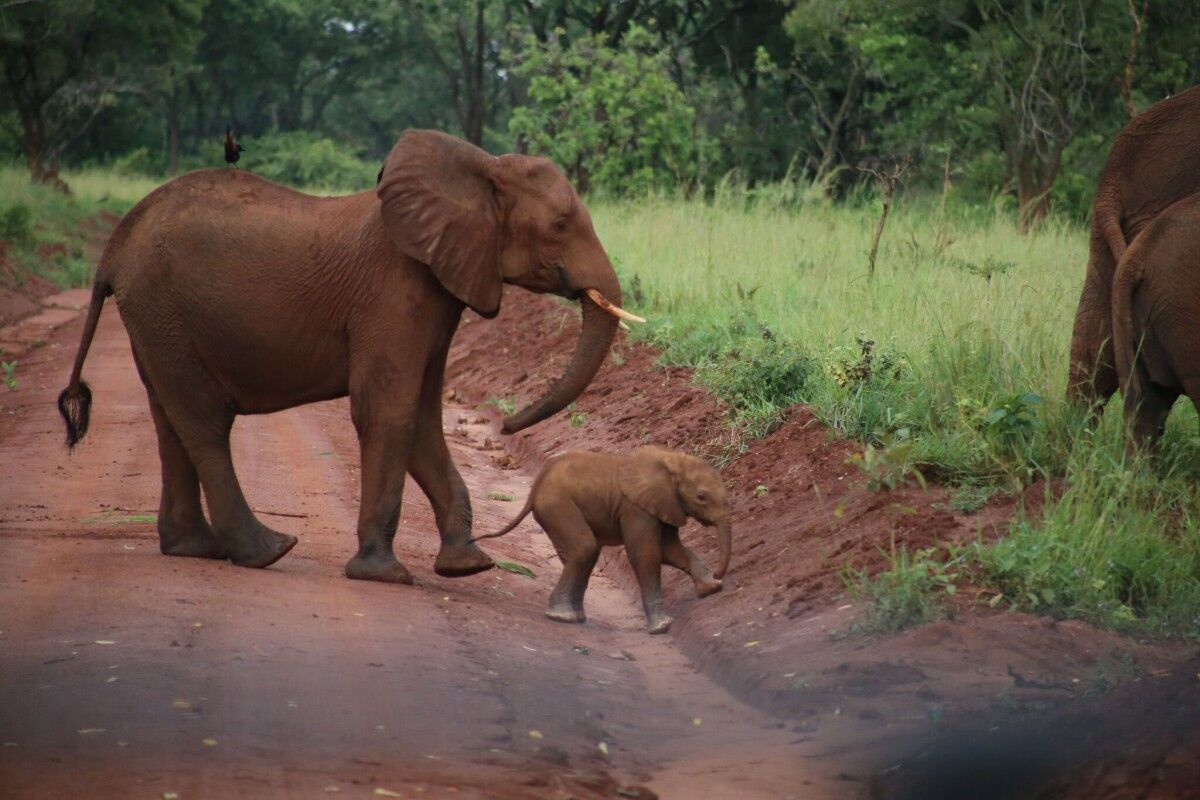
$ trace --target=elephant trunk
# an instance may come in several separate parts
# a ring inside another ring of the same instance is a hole
[[[563,409],[582,393],[604,362],[619,322],[618,318],[591,299],[592,290],[580,295],[582,317],[581,332],[575,352],[560,378],[542,397],[504,420],[502,430],[506,433],[514,433],[539,422]],[[606,300],[619,308],[621,301],[620,288],[614,274],[606,286],[594,290],[601,295],[600,300]]]
[[[725,574],[728,568],[731,556],[732,536],[731,525],[727,518],[718,525],[717,536],[718,536],[719,556],[719,562],[714,574],[718,578],[722,578]]]

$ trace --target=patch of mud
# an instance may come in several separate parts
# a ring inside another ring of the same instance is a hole
[[[571,410],[506,440],[518,466],[534,472],[545,458],[569,448],[621,452],[651,441],[729,462],[723,472],[731,491],[735,528],[734,558],[722,593],[698,602],[682,575],[664,574],[674,635],[694,663],[741,698],[793,723],[799,737],[844,737],[847,749],[878,751],[881,764],[954,725],[1018,725],[1094,708],[1094,697],[1126,684],[1136,696],[1139,675],[1185,673],[1190,646],[1138,641],[1079,622],[1062,622],[990,609],[987,595],[962,597],[953,611],[956,617],[889,637],[848,636],[859,610],[847,597],[842,575],[848,567],[873,573],[884,568],[891,548],[927,549],[997,536],[1020,508],[1036,513],[1048,491],[1037,483],[1018,496],[997,498],[974,515],[954,511],[942,486],[873,493],[847,459],[858,446],[829,433],[805,407],[794,408],[778,430],[738,452],[723,405],[692,382],[689,369],[656,367],[656,352],[619,336],[613,356]],[[489,322],[468,314],[455,340],[446,381],[463,401],[479,404],[516,395],[519,404],[536,396],[560,373],[578,333],[578,314],[571,305],[511,289],[497,319]],[[601,569],[630,591],[637,591],[620,550],[608,549]],[[715,538],[693,524],[682,535],[711,564],[716,557]],[[480,413],[498,424],[500,413],[491,405],[479,405]],[[1168,752],[1165,737],[1146,734]]]

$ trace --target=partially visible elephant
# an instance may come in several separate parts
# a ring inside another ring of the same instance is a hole
[[[1096,412],[1118,388],[1118,378],[1113,355],[1111,318],[1112,278],[1129,242],[1164,209],[1181,199],[1200,190],[1200,86],[1194,87],[1153,105],[1126,124],[1115,141],[1100,178],[1093,206],[1088,267],[1073,327],[1067,397],[1085,403]]]
[[[650,634],[665,633],[673,620],[662,609],[661,567],[664,563],[688,573],[700,598],[718,591],[730,560],[732,534],[726,492],[719,474],[702,459],[661,447],[645,446],[623,455],[571,451],[551,459],[536,478],[524,508],[506,528],[475,540],[502,536],[512,530],[531,512],[550,538],[564,568],[550,599],[546,615],[560,622],[585,622],[583,598],[602,546],[624,545],[638,582]],[[690,517],[717,530],[720,562],[715,573],[679,539],[678,530]]]
[[[583,391],[604,360],[622,312],[619,283],[584,206],[562,171],[546,159],[517,155],[495,157],[457,138],[433,131],[406,131],[388,156],[377,188],[345,197],[314,198],[240,170],[208,169],[181,176],[148,195],[117,225],[99,265],[85,327],[69,385],[58,398],[71,447],[86,433],[92,394],[80,375],[106,296],[114,295],[129,336],[158,436],[163,484],[158,525],[161,551],[170,555],[227,558],[245,567],[266,567],[287,553],[297,541],[257,521],[237,482],[228,444],[236,415],[265,413],[348,395],[361,449],[361,504],[357,523],[358,551],[345,568],[350,578],[410,583],[411,575],[392,553],[406,474],[411,473],[431,501],[442,542],[434,570],[444,576],[468,575],[493,567],[491,559],[470,541],[472,516],[468,492],[450,457],[441,426],[443,374],[448,348],[466,306],[487,318],[497,315],[504,283],[579,300],[583,310],[579,343],[561,378],[540,399],[504,421],[506,431],[518,431],[561,410]],[[207,500],[211,525],[201,511],[200,486]]]
[[[1121,260],[1115,276],[1112,303],[1115,354],[1127,425],[1133,445],[1152,443],[1161,436],[1172,405],[1182,393],[1188,396],[1200,412],[1200,193],[1173,205],[1153,220],[1131,244]]]

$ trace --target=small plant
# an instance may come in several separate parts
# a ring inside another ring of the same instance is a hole
[[[956,594],[956,585],[965,556],[949,550],[945,560],[937,559],[938,547],[929,547],[911,553],[904,544],[897,549],[893,541],[892,549],[885,553],[890,567],[871,578],[865,570],[856,570],[848,566],[843,569],[841,577],[851,596],[869,603],[868,611],[855,625],[855,631],[861,633],[893,632],[934,619],[941,611],[940,598]]]
[[[903,357],[886,350],[876,351],[876,342],[861,332],[856,338],[858,350],[854,351],[847,348],[840,348],[836,351],[832,361],[826,364],[826,371],[839,387],[854,389],[873,382],[892,380],[900,377],[907,367],[907,363]]]
[[[1038,410],[1044,402],[1039,394],[1028,392],[1005,399],[991,410],[986,417],[985,434],[994,443],[1010,447],[1028,442],[1041,425]]]
[[[868,442],[862,453],[856,453],[846,459],[845,463],[855,466],[866,476],[868,489],[872,491],[892,491],[898,488],[915,484],[922,489],[926,489],[926,481],[921,472],[911,459],[913,444],[911,440],[903,439],[893,439],[878,447]]]
[[[5,383],[10,391],[18,389],[18,382],[15,376],[16,369],[18,365],[17,359],[6,361],[0,361],[0,369],[3,369]]]
[[[969,514],[974,512],[985,506],[996,491],[995,487],[969,485],[965,485],[957,488],[949,499],[949,507],[954,510]]]
[[[34,240],[32,225],[33,212],[26,203],[18,202],[0,213],[0,238],[18,245],[28,245]]]
[[[515,398],[494,396],[485,401],[482,406],[490,406],[495,408],[503,414],[507,416],[512,415],[516,410],[516,402]]]
[[[489,499],[500,501],[510,502],[514,500],[515,496],[510,493],[497,491],[492,491],[487,494]]]
[[[1001,261],[990,255],[985,257],[984,262],[980,264],[962,259],[956,259],[953,265],[969,273],[980,276],[989,283],[994,275],[1004,274],[1015,266],[1015,262],[1007,261]]]
[[[753,493],[753,497],[762,497],[767,495],[769,491],[768,487],[763,484],[759,484],[754,488]]]
[[[579,428],[585,426],[588,420],[588,415],[586,412],[575,410],[573,404],[567,407],[569,412],[568,421],[572,428]]]

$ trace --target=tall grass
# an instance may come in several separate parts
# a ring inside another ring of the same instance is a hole
[[[1006,541],[977,549],[976,567],[1010,603],[1023,607],[1182,634],[1200,634],[1200,533],[1197,529],[1198,421],[1190,402],[1177,404],[1157,461],[1130,466],[1125,459],[1117,402],[1094,432],[1063,398],[1071,327],[1086,263],[1086,231],[1054,220],[1033,236],[1020,235],[1008,215],[983,209],[948,212],[928,203],[899,203],[888,222],[875,274],[868,275],[867,255],[880,209],[869,196],[835,207],[802,191],[755,199],[734,191],[710,200],[655,199],[592,203],[596,227],[621,275],[628,306],[652,320],[634,334],[660,346],[664,361],[696,367],[698,380],[729,400],[736,420],[752,436],[768,431],[788,404],[806,401],[826,423],[851,437],[885,448],[901,441],[916,466],[970,493],[1016,490],[1039,476],[1068,479],[1065,495],[1038,515],[1021,518]]]

